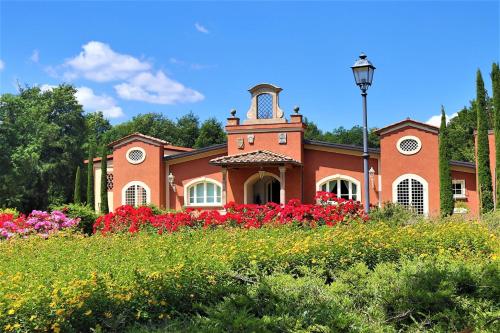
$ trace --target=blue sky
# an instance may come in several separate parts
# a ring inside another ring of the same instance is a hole
[[[493,61],[500,61],[500,9],[498,1],[340,2],[147,2],[43,2],[19,2],[0,1],[0,93],[16,92],[15,83],[49,86],[69,81],[79,89],[79,99],[88,111],[103,109],[113,123],[122,122],[139,113],[159,112],[174,119],[192,110],[201,120],[214,116],[224,122],[231,108],[236,108],[240,117],[244,118],[250,102],[248,88],[260,82],[274,83],[284,89],[280,96],[280,105],[287,115],[291,113],[294,105],[299,105],[302,113],[326,131],[339,126],[349,127],[361,123],[361,99],[350,68],[362,50],[377,68],[368,96],[369,126],[380,127],[407,117],[425,121],[439,113],[442,103],[450,115],[467,105],[475,94],[475,71],[480,68],[490,91],[489,72]]]

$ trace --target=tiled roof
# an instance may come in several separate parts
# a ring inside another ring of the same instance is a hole
[[[301,163],[288,156],[280,154],[265,150],[259,150],[251,152],[227,156],[218,157],[210,160],[210,164],[217,165],[234,165],[257,164],[281,164],[288,163],[293,164],[300,165]]]
[[[151,136],[145,135],[141,133],[136,132],[131,134],[114,141],[107,145],[111,147],[112,147],[117,145],[124,141],[133,137],[143,138],[143,139],[163,145],[165,145],[169,144],[167,141],[156,138]]]
[[[405,125],[409,125],[409,126],[423,129],[434,133],[438,133],[439,131],[439,127],[438,127],[425,123],[408,118],[407,119],[397,122],[381,128],[375,131],[376,134],[380,135],[388,133],[398,129]]]

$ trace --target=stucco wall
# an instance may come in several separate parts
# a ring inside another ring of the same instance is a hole
[[[475,173],[460,171],[456,170],[452,170],[452,180],[465,180],[466,198],[464,199],[458,199],[458,201],[464,202],[467,206],[469,210],[469,215],[474,216],[478,216],[479,212],[479,206],[477,189],[476,182],[476,177]]]
[[[439,193],[439,175],[438,134],[408,126],[393,131],[381,136],[381,162],[382,184],[382,202],[393,201],[393,193],[392,189],[393,183],[399,176],[406,174],[415,174],[425,179],[428,184],[428,192],[429,214],[431,216],[439,215],[440,204]],[[413,155],[405,155],[399,152],[396,146],[399,139],[404,136],[416,136],[421,140],[422,146],[419,152]]]

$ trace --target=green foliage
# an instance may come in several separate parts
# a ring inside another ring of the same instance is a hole
[[[324,132],[319,129],[316,124],[304,117],[304,122],[307,126],[304,136],[306,139],[323,141],[327,142],[363,146],[363,127],[358,125],[354,126],[350,129],[347,129],[341,126],[331,131]],[[368,142],[368,146],[378,148],[380,144],[379,136],[375,132],[376,128],[369,129]]]
[[[86,204],[91,207],[94,207],[94,169],[93,165],[94,165],[93,161],[95,154],[94,149],[95,151],[95,144],[91,143],[89,147],[88,163],[87,174],[87,183],[86,200]]]
[[[189,147],[194,147],[196,139],[199,135],[200,131],[199,126],[199,118],[190,112],[177,120],[177,133],[175,143],[180,146]]]
[[[402,226],[419,222],[423,221],[423,217],[410,210],[404,206],[396,203],[390,202],[386,202],[380,207],[374,207],[370,212],[370,223],[388,223],[394,226]]]
[[[74,189],[73,185],[74,171],[83,158],[81,147],[85,139],[85,123],[82,107],[78,103],[74,95],[76,91],[72,86],[62,85],[49,91],[42,92],[38,87],[19,88],[19,95],[3,94],[0,98],[0,149],[2,153],[0,157],[0,206],[7,207],[14,207],[25,212],[35,209],[45,209],[49,203],[71,201]]]
[[[80,166],[78,166],[76,171],[75,180],[75,185],[74,189],[73,202],[76,204],[80,204],[82,203],[81,196],[81,171]]]
[[[101,151],[101,168],[100,191],[100,197],[101,201],[100,210],[101,214],[105,214],[109,213],[108,201],[107,180],[107,153],[108,153],[106,145],[103,145]]]
[[[55,205],[51,206],[49,210],[58,210],[64,212],[67,217],[74,218],[80,218],[81,220],[78,227],[84,234],[91,235],[93,231],[93,225],[98,216],[92,207],[86,205],[73,203],[74,204]]]
[[[46,239],[13,240],[0,243],[0,269],[2,276],[0,285],[0,327],[19,325],[18,331],[49,330],[74,331],[89,331],[98,327],[110,331],[122,331],[132,323],[170,325],[177,320],[181,331],[291,331],[341,331],[345,329],[363,331],[420,331],[423,327],[437,331],[450,331],[474,327],[484,331],[493,330],[488,323],[498,311],[499,286],[498,237],[480,224],[454,221],[438,223],[424,221],[403,227],[395,227],[388,224],[356,224],[335,228],[300,229],[292,227],[281,227],[247,230],[202,230],[182,232],[162,236],[147,233],[84,237],[78,236],[56,236]]]
[[[446,121],[446,116],[444,107],[441,108],[441,123],[439,135],[439,165],[440,187],[440,208],[441,216],[450,216],[453,212],[454,204],[450,163],[450,146]]]
[[[226,142],[226,134],[223,128],[222,123],[215,118],[210,118],[204,121],[200,129],[198,137],[196,139],[194,146],[196,148],[200,148],[222,143]]]
[[[493,210],[493,196],[491,172],[490,167],[490,163],[488,133],[488,117],[486,109],[486,94],[481,73],[478,69],[477,74],[477,96],[476,100],[477,118],[477,162],[478,184],[478,188],[480,203],[481,213],[485,213]]]
[[[496,208],[500,210],[500,69],[498,63],[493,63],[491,75],[493,96],[494,121],[493,124],[495,139],[495,158],[496,162],[495,166],[496,174],[495,172],[496,196]]]

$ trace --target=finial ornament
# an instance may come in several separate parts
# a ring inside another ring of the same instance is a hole
[[[295,106],[293,110],[295,113],[295,114],[299,114],[300,108],[299,106]]]
[[[362,51],[359,57],[361,59],[365,59],[367,57],[365,53],[363,52]]]
[[[230,110],[230,113],[233,118],[235,117],[236,113],[236,108],[235,110],[234,108]]]

